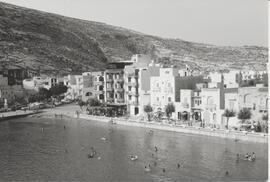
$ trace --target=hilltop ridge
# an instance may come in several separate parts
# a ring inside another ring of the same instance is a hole
[[[70,73],[75,74],[84,71],[103,69],[107,62],[127,60],[134,54],[140,53],[149,55],[158,62],[167,65],[182,66],[188,64],[193,70],[210,71],[236,69],[265,70],[265,65],[268,58],[268,48],[256,46],[243,46],[239,47],[225,46],[218,46],[206,44],[190,42],[179,39],[169,39],[148,35],[135,31],[98,22],[77,19],[17,6],[0,2],[0,64],[17,65],[39,71],[44,74],[66,74]]]

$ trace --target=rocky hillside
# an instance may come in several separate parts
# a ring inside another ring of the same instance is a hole
[[[141,33],[126,29],[97,22],[87,21],[71,18],[16,6],[0,2],[0,65],[13,64],[39,71],[45,74],[57,74],[78,73],[82,71],[102,69],[107,62],[130,59],[132,54],[141,53],[151,55],[153,59],[166,65],[172,65],[181,66],[187,64],[191,66],[194,70],[202,70],[206,71],[217,70],[224,70],[233,68],[240,69],[254,69],[263,70],[267,61],[268,53],[268,49],[264,47],[251,46],[235,47],[225,47],[196,43],[175,39],[166,39]]]

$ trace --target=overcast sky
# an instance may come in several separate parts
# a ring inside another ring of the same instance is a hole
[[[267,46],[267,23],[268,9],[267,0],[1,0],[8,3],[59,14],[71,17],[102,22],[109,24],[129,28],[144,33],[169,38],[179,38],[189,41],[214,44],[219,45],[230,45],[234,46],[249,45],[256,45]]]

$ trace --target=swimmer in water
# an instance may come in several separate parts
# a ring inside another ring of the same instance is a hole
[[[158,150],[158,149],[155,145],[155,152],[159,151]]]
[[[227,170],[225,174],[228,175],[229,175],[229,172]]]
[[[180,168],[180,164],[178,162],[177,167]]]
[[[164,167],[163,169],[163,173],[165,173],[166,172]]]

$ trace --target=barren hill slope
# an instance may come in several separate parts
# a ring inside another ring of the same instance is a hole
[[[127,29],[97,22],[81,20],[25,8],[20,7],[0,2],[0,64],[13,64],[38,70],[46,74],[57,74],[78,73],[82,71],[95,70],[102,69],[107,62],[130,59],[131,55],[138,53],[148,54],[158,61],[168,65],[172,64],[178,66],[188,64],[194,69],[204,70],[205,71],[230,69],[234,68],[239,69],[254,69],[263,70],[267,61],[268,53],[268,49],[264,47],[251,46],[235,47],[226,47],[203,44],[190,42],[177,39],[166,39],[141,33]]]

